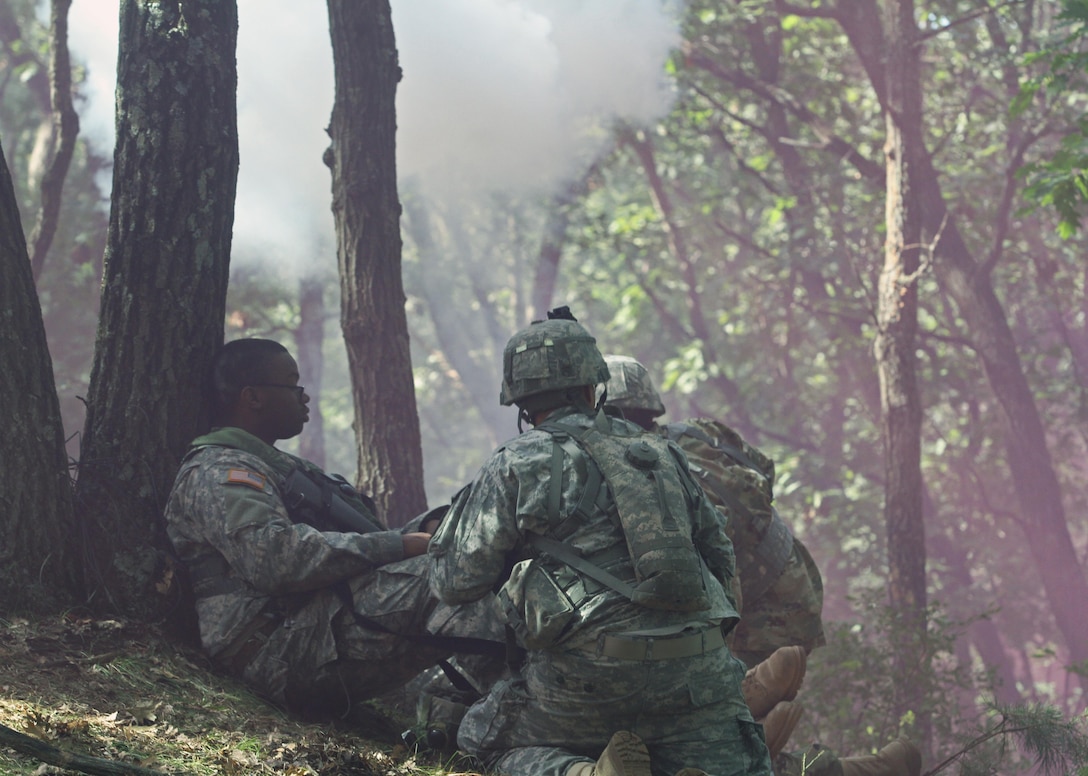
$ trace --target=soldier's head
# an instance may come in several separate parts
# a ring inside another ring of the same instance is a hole
[[[666,410],[647,370],[641,363],[632,357],[619,355],[606,355],[605,359],[610,375],[607,385],[606,406],[619,408],[623,413],[624,417],[648,430],[655,426],[655,419],[664,414]]]
[[[273,340],[248,338],[231,341],[222,346],[213,359],[209,386],[215,426],[238,426],[272,445],[276,440],[290,438],[300,433],[309,418],[307,405],[310,399],[300,384],[297,364],[286,348]]]
[[[593,410],[594,387],[609,380],[608,368],[593,336],[571,316],[568,308],[562,307],[548,313],[549,319],[534,322],[511,337],[503,352],[503,381],[499,399],[504,406],[517,405],[521,411],[519,418],[532,422],[543,413],[565,406],[575,406],[588,411]]]

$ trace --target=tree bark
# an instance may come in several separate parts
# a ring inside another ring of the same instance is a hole
[[[885,518],[889,568],[888,589],[890,606],[900,619],[899,642],[895,651],[897,711],[900,716],[909,711],[923,714],[922,679],[927,675],[926,620],[925,534],[922,508],[921,437],[922,411],[915,370],[915,344],[918,302],[917,277],[920,268],[921,216],[917,192],[917,169],[911,154],[921,135],[922,105],[918,49],[913,0],[884,0],[885,50],[887,58],[885,115],[886,137],[885,251],[878,292],[877,331],[873,348],[880,380],[882,432],[884,442]],[[918,722],[923,734],[928,733],[928,721],[919,716]]]
[[[346,343],[353,387],[358,461],[357,483],[374,498],[389,526],[399,526],[426,509],[421,441],[415,398],[401,267],[400,205],[397,192],[395,149],[395,93],[401,76],[388,0],[328,0],[335,78],[335,97],[330,126],[331,144],[325,158],[332,171],[332,206],[336,224],[341,285],[341,324]]]
[[[1008,422],[1005,438],[1007,458],[1028,544],[1058,628],[1062,634],[1074,664],[1088,665],[1088,617],[1084,617],[1083,602],[1088,599],[1088,582],[1076,556],[1065,513],[1061,490],[1050,456],[1045,431],[1003,307],[994,290],[989,268],[980,264],[967,245],[947,207],[937,171],[922,136],[910,137],[908,153],[915,166],[915,185],[919,200],[924,231],[933,243],[933,267],[939,284],[953,298],[965,323],[965,332],[982,362],[987,378]],[[850,0],[837,15],[881,100],[885,99],[884,51],[871,40],[871,1]],[[1080,686],[1088,690],[1088,675],[1078,674]]]
[[[30,257],[35,281],[40,277],[58,225],[64,184],[75,148],[79,127],[79,119],[73,105],[71,70],[67,40],[68,16],[71,0],[53,0],[51,4],[50,36],[51,40],[51,53],[49,67],[50,99],[50,148],[46,165],[41,181],[41,208],[30,237]]]
[[[0,614],[50,607],[73,600],[76,585],[65,539],[74,533],[73,505],[59,404],[40,306],[35,290],[13,184],[3,151],[0,147],[0,279],[0,359],[11,368],[0,369],[0,423],[5,430],[0,482]]]
[[[509,415],[496,399],[495,386],[501,382],[501,375],[493,362],[482,366],[475,354],[477,337],[465,336],[467,323],[462,319],[457,308],[450,304],[450,290],[454,285],[441,265],[441,249],[435,243],[431,211],[427,203],[416,197],[406,199],[406,233],[419,252],[420,262],[425,267],[416,284],[427,306],[434,324],[435,336],[445,357],[459,378],[465,398],[475,409],[486,430],[492,448],[509,435]],[[437,265],[432,271],[427,265]]]
[[[305,432],[300,436],[299,454],[322,468],[326,465],[324,427],[320,401],[324,363],[323,353],[326,312],[324,293],[325,282],[315,276],[307,276],[300,281],[300,322],[295,334],[295,347],[300,374],[310,397],[310,419]]]
[[[238,163],[235,57],[238,12],[234,0],[185,0],[164,4],[138,0],[122,0],[117,96],[117,127],[112,200],[100,316],[77,486],[78,501],[90,536],[84,547],[87,592],[100,603],[137,617],[153,616],[166,601],[156,594],[166,542],[161,514],[180,459],[192,438],[207,426],[204,384],[215,350],[222,343]]]

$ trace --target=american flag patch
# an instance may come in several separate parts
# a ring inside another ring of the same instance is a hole
[[[263,475],[252,471],[240,469],[230,469],[228,473],[227,484],[236,484],[245,485],[263,491],[266,479]]]

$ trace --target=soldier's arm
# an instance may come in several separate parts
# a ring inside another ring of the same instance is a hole
[[[322,532],[308,525],[292,523],[271,477],[247,459],[217,463],[199,473],[202,483],[197,492],[196,510],[208,517],[204,520],[204,538],[224,556],[235,574],[257,590],[272,594],[299,592],[323,587],[404,557],[403,541],[399,531],[385,531],[366,534]]]
[[[446,603],[455,604],[476,600],[493,591],[501,582],[507,566],[506,556],[520,540],[516,519],[518,484],[515,476],[504,463],[505,457],[498,452],[483,468],[471,486],[457,495],[429,545],[432,569],[431,582],[433,591]]]

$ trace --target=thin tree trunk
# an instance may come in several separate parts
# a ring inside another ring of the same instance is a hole
[[[886,236],[884,262],[879,282],[876,337],[874,350],[880,382],[884,447],[885,517],[889,567],[888,589],[890,606],[901,620],[895,652],[897,705],[899,715],[915,712],[923,739],[929,736],[929,721],[924,716],[923,678],[927,675],[925,536],[922,508],[921,445],[920,441],[922,412],[915,371],[915,338],[917,327],[917,275],[920,264],[921,217],[916,190],[917,171],[910,153],[911,137],[921,129],[921,93],[913,0],[886,0],[885,5],[885,49],[888,60],[885,112],[886,200],[885,216]]]
[[[940,285],[954,300],[965,323],[965,331],[981,360],[989,382],[1008,422],[1005,437],[1006,455],[1024,527],[1025,538],[1041,578],[1058,629],[1062,634],[1074,664],[1088,665],[1088,617],[1084,617],[1084,601],[1088,600],[1088,582],[1077,558],[1067,523],[1060,486],[1053,465],[1035,398],[1028,383],[1005,312],[995,292],[988,268],[981,266],[967,246],[945,201],[938,174],[921,134],[910,137],[909,157],[915,161],[915,186],[921,208],[924,231],[933,242],[933,268]],[[871,35],[872,0],[850,0],[837,15],[881,100],[885,89],[885,53]],[[1078,674],[1080,686],[1088,691],[1088,675]]]
[[[431,215],[428,205],[417,197],[406,201],[407,233],[419,252],[420,262],[425,266],[416,285],[420,288],[434,324],[435,336],[447,360],[457,373],[464,388],[465,398],[474,406],[488,433],[492,448],[509,436],[509,413],[496,401],[494,386],[502,380],[492,363],[481,367],[471,352],[477,345],[475,338],[465,336],[464,323],[457,308],[450,304],[450,285],[441,264],[442,258],[433,238]]]
[[[155,589],[163,581],[166,540],[161,513],[180,460],[192,438],[207,425],[208,410],[203,389],[214,351],[222,344],[238,162],[235,61],[238,12],[234,0],[181,0],[164,4],[122,0],[117,97],[117,128],[112,200],[101,308],[77,487],[86,535],[83,545],[87,591],[98,603],[140,617],[153,615],[168,603]]]
[[[322,468],[326,466],[325,434],[320,399],[322,392],[324,361],[323,355],[325,322],[327,317],[323,280],[314,276],[307,276],[300,281],[300,322],[295,334],[295,348],[300,374],[310,397],[310,420],[304,433],[300,436],[299,454]]]
[[[389,526],[399,526],[426,509],[421,441],[415,398],[401,267],[400,204],[398,200],[395,157],[395,93],[401,76],[388,0],[328,0],[335,78],[335,97],[330,125],[331,145],[324,157],[332,172],[332,205],[336,224],[341,285],[341,318],[353,387],[358,461],[357,483],[374,498]]]
[[[51,115],[50,149],[45,170],[41,180],[41,208],[29,239],[31,263],[35,280],[39,280],[58,225],[64,184],[75,148],[79,127],[79,119],[73,105],[71,71],[67,40],[68,16],[71,0],[52,0],[50,25],[51,53],[49,68]]]
[[[531,293],[531,306],[530,317],[534,319],[542,319],[546,317],[546,313],[552,306],[559,273],[559,267],[570,221],[571,206],[588,192],[590,179],[596,174],[596,165],[593,165],[577,180],[569,184],[551,199],[542,233],[541,245],[537,261]]]

